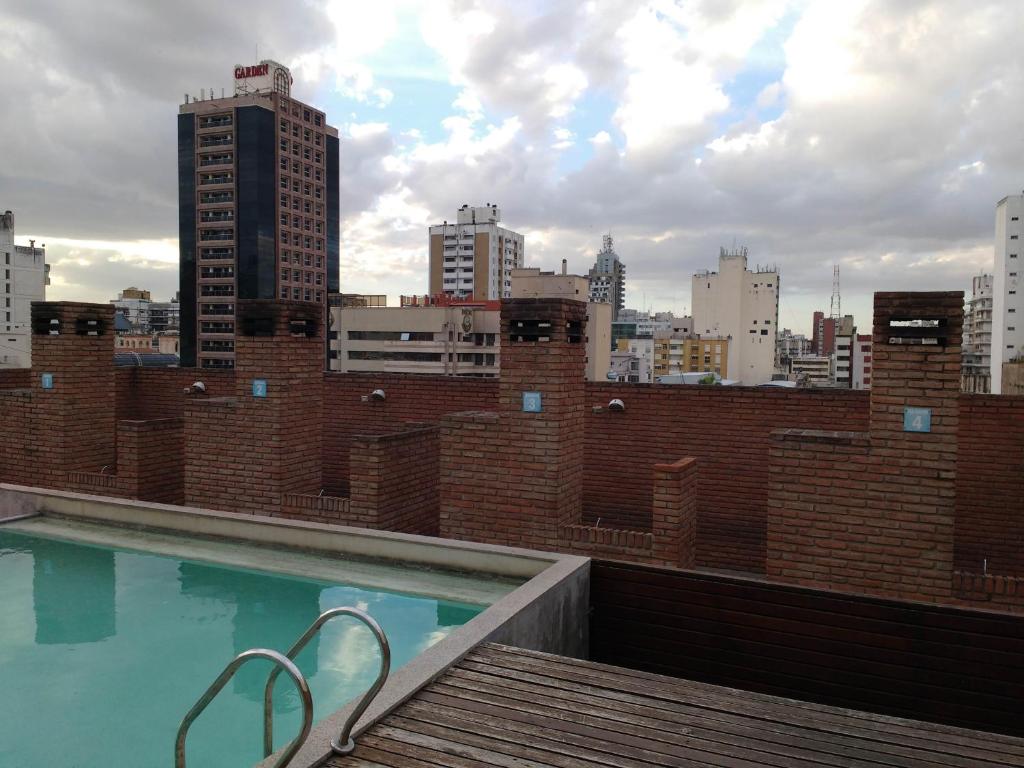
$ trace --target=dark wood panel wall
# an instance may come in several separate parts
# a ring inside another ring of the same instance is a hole
[[[591,572],[591,658],[596,661],[776,695],[873,712],[1024,736],[1024,617],[827,592],[760,581],[625,563],[594,561]]]

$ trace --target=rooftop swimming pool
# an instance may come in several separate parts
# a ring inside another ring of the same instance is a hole
[[[526,579],[489,577],[228,542],[47,517],[34,517],[0,525],[0,766],[170,766],[179,721],[232,657],[255,646],[285,651],[323,610],[345,604],[365,610],[379,622],[391,642],[393,671],[406,664],[522,584]],[[262,759],[262,695],[271,664],[260,661],[244,666],[192,727],[188,741],[188,766],[248,766]],[[315,721],[331,713],[371,685],[378,671],[378,646],[367,628],[352,619],[330,621],[296,659],[313,695]],[[292,739],[300,725],[300,708],[292,680],[281,674],[275,688],[275,749]]]

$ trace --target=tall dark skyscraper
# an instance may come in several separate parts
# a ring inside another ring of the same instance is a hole
[[[203,92],[200,99],[187,99],[180,107],[178,121],[179,216],[181,324],[181,365],[208,368],[233,368],[237,300],[278,298],[320,303],[326,318],[328,294],[339,291],[339,144],[337,128],[327,125],[324,113],[291,97],[291,72],[276,62],[265,60],[256,65],[235,67],[233,96],[216,98]]]

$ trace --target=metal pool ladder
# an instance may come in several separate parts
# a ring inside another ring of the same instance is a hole
[[[175,746],[175,768],[186,768],[185,747],[188,730],[193,722],[205,709],[243,664],[256,658],[271,660],[275,665],[275,672],[284,669],[294,681],[302,700],[303,720],[301,731],[292,741],[275,764],[274,768],[282,768],[287,765],[305,742],[311,730],[313,713],[312,700],[307,681],[292,661],[277,651],[266,649],[255,648],[245,651],[234,658],[185,716],[178,729]]]
[[[331,741],[332,752],[338,755],[348,755],[356,748],[351,732],[354,725],[386,682],[390,669],[390,647],[385,634],[377,622],[365,612],[351,607],[338,607],[326,611],[319,616],[285,654],[269,649],[254,648],[240,654],[233,659],[185,716],[178,730],[175,747],[175,768],[185,768],[185,744],[189,728],[242,665],[255,658],[270,660],[275,665],[270,674],[264,690],[264,756],[272,754],[273,711],[272,706],[273,686],[282,669],[293,679],[301,699],[303,714],[301,731],[287,746],[275,763],[273,768],[285,768],[307,740],[312,727],[313,709],[312,697],[306,679],[292,661],[327,621],[338,616],[351,616],[363,622],[373,633],[381,651],[381,666],[376,680],[358,701],[344,723],[339,736]]]
[[[352,711],[344,722],[339,736],[331,741],[332,752],[337,755],[348,755],[356,748],[351,735],[352,728],[385,683],[390,670],[391,653],[389,644],[385,634],[377,622],[365,612],[352,607],[337,607],[323,612],[285,654],[288,660],[294,660],[313,636],[317,634],[325,623],[338,616],[350,616],[359,620],[369,628],[377,641],[381,655],[381,666],[377,677],[371,686],[357,702]],[[277,665],[269,675],[264,692],[264,755],[268,757],[272,753],[273,729],[273,687],[282,667]]]

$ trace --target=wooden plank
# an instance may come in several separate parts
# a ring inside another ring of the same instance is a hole
[[[731,731],[704,727],[695,719],[670,731],[657,729],[654,721],[603,708],[591,704],[560,702],[537,694],[531,701],[544,701],[543,705],[504,697],[499,694],[439,686],[421,695],[422,701],[466,710],[471,713],[500,717],[515,724],[516,732],[536,727],[558,731],[561,739],[580,738],[586,740],[596,738],[603,744],[621,745],[622,754],[630,754],[627,748],[638,747],[650,752],[695,756],[694,751],[722,756],[756,757],[758,764],[785,767],[798,763],[819,766],[840,766],[844,768],[873,768],[878,765],[903,766],[907,768],[940,768],[944,765],[958,765],[973,768],[979,763],[966,761],[939,763],[919,759],[911,760],[855,747],[848,750],[841,746],[782,736],[764,738],[773,734],[751,729],[736,728]],[[604,746],[610,752],[616,748]]]
[[[468,671],[459,671],[458,675],[440,682],[420,696],[430,702],[434,692],[502,705],[514,710],[533,712],[537,706],[531,702],[543,701],[543,707],[558,709],[557,718],[570,721],[596,722],[596,718],[605,718],[602,726],[675,744],[678,733],[683,732],[711,740],[737,744],[752,740],[764,742],[763,750],[787,754],[790,747],[802,748],[818,754],[818,762],[830,765],[849,765],[852,758],[896,766],[959,766],[963,768],[975,768],[981,755],[963,758],[953,754],[938,754],[897,744],[875,743],[843,734],[822,734],[817,731],[783,723],[776,723],[696,708],[674,712],[662,710],[625,700],[601,699],[591,696],[527,685],[514,680],[503,679],[505,695],[495,691],[493,685],[483,685]],[[1001,755],[994,761],[982,761],[985,765],[996,766],[1002,764]],[[508,714],[509,719],[516,719],[516,714]],[[529,697],[517,700],[516,695]]]
[[[886,733],[903,743],[908,739],[919,739],[921,748],[928,748],[938,740],[946,750],[961,747],[968,751],[981,747],[1024,757],[1024,740],[969,731],[953,727],[934,725],[860,712],[820,706],[741,691],[657,676],[559,657],[552,657],[518,649],[496,651],[485,646],[477,649],[460,664],[459,669],[491,672],[487,667],[477,668],[475,664],[495,665],[505,671],[499,673],[514,677],[530,673],[532,682],[573,685],[587,684],[585,691],[591,695],[616,697],[619,692],[640,696],[649,701],[659,700],[658,706],[673,706],[680,702],[721,709],[750,716],[783,719],[799,723],[814,723],[816,728],[859,728],[855,736],[878,739]]]
[[[717,754],[703,749],[696,743],[674,755],[634,749],[631,755],[615,754],[613,746],[593,736],[593,747],[582,746],[586,741],[565,732],[534,728],[518,723],[511,729],[508,724],[490,719],[457,717],[448,711],[430,714],[416,713],[419,722],[458,729],[463,739],[482,739],[488,742],[491,748],[507,750],[511,754],[529,752],[536,756],[536,750],[543,750],[550,765],[562,768],[590,767],[595,768],[650,768],[654,766],[665,766],[671,768],[761,768],[775,764]],[[811,764],[789,763],[810,768],[818,768]]]
[[[953,752],[933,752],[933,743],[925,740],[915,747],[872,740],[872,732],[839,732],[821,733],[800,723],[761,721],[750,716],[679,706],[668,709],[658,709],[659,702],[646,702],[643,696],[611,693],[605,699],[589,693],[575,694],[567,684],[565,691],[532,686],[507,678],[497,678],[481,686],[476,679],[465,678],[469,671],[457,670],[455,674],[438,682],[432,690],[448,693],[447,686],[481,692],[474,697],[496,702],[502,688],[510,699],[517,690],[526,700],[503,702],[510,706],[531,710],[533,701],[543,701],[545,707],[557,707],[573,712],[585,707],[587,712],[609,719],[613,728],[615,722],[634,723],[646,729],[665,729],[670,733],[684,730],[707,740],[738,744],[748,740],[765,741],[764,750],[786,753],[788,747],[797,747],[826,755],[832,754],[846,758],[876,760],[888,765],[899,765],[907,758],[914,758],[908,765],[956,766],[962,768],[1003,765],[1003,755],[971,749],[967,758]],[[826,757],[819,757],[818,761],[827,764],[836,762]],[[662,739],[672,741],[672,737],[661,735]],[[472,698],[473,693],[460,694]],[[562,717],[573,719],[571,714]]]
[[[797,608],[758,601],[745,597],[726,594],[660,589],[637,582],[619,582],[603,585],[598,578],[593,589],[598,618],[603,619],[622,610],[649,611],[664,616],[663,624],[693,618],[729,626],[747,627],[754,626],[773,631],[790,632],[796,636],[835,641],[852,649],[880,649],[907,654],[916,660],[947,658],[988,667],[1004,665],[1013,668],[1024,668],[1024,660],[1013,649],[1019,645],[1019,638],[1011,638],[1005,649],[994,648],[985,642],[977,642],[979,635],[961,632],[954,633],[924,632],[915,624],[868,619],[828,610]]]
[[[651,589],[666,585],[682,593],[691,593],[703,590],[722,595],[742,595],[760,604],[786,605],[817,610],[827,610],[841,616],[890,621],[902,624],[914,624],[934,632],[950,631],[960,633],[990,634],[1019,640],[1024,639],[1024,620],[1017,616],[948,606],[873,597],[851,593],[827,592],[804,587],[785,585],[761,580],[679,570],[664,567],[593,560],[591,566],[592,586],[639,582]]]

